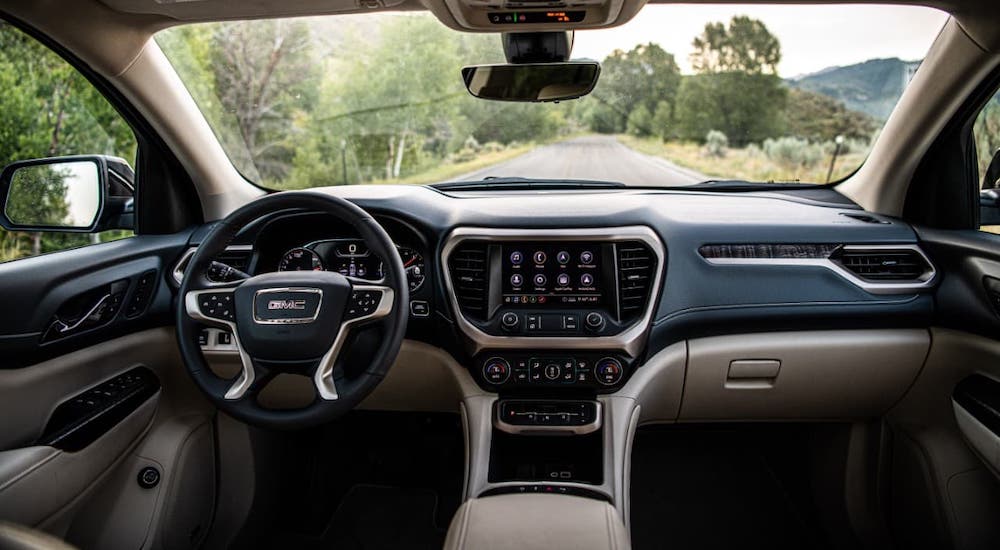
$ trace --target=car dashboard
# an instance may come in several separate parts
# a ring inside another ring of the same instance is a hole
[[[790,330],[921,326],[931,315],[936,272],[907,223],[865,212],[831,190],[738,193],[637,189],[585,191],[446,191],[414,186],[358,186],[327,189],[367,209],[390,234],[406,266],[411,318],[408,337],[444,349],[465,366],[482,389],[512,395],[593,395],[617,392],[651,356],[677,341],[708,336]],[[252,275],[281,270],[324,269],[372,282],[381,279],[381,264],[351,227],[319,213],[277,212],[244,229],[218,261]],[[211,336],[202,342],[208,352],[214,347]]]

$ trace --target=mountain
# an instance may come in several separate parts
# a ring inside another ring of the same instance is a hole
[[[852,65],[827,68],[817,72],[787,80],[788,86],[815,92],[842,101],[849,109],[866,113],[879,120],[885,120],[891,112],[903,90],[918,66],[920,62],[906,61],[897,58],[875,59]]]

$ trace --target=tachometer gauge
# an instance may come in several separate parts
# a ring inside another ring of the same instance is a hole
[[[300,247],[292,249],[285,253],[279,263],[278,268],[279,271],[299,271],[310,270],[317,271],[325,269],[321,259],[317,253],[312,250]]]
[[[419,289],[423,285],[425,278],[425,267],[423,258],[417,251],[407,248],[399,247],[398,250],[405,269],[408,282],[409,289],[411,293]]]

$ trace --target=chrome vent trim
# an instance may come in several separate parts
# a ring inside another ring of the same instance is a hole
[[[700,247],[699,252],[705,261],[712,265],[727,266],[753,265],[762,266],[806,266],[827,268],[858,287],[872,294],[908,294],[932,289],[936,281],[936,268],[920,247],[915,244],[858,245],[751,245],[708,245]],[[872,255],[914,254],[921,259],[926,267],[918,277],[908,280],[877,278],[865,278],[842,264],[839,259],[846,255],[850,257]],[[777,253],[787,247],[817,247],[808,250],[819,251],[823,246],[835,248],[830,253],[823,256],[812,255],[804,256]],[[761,255],[755,252],[747,254],[751,250],[770,250],[776,253]],[[729,254],[718,254],[727,249]]]

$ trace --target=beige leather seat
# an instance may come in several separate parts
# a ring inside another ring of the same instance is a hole
[[[631,548],[628,534],[619,514],[610,504],[597,500],[573,496],[540,494],[511,494],[472,499],[462,504],[451,523],[444,546],[445,550],[626,550]]]

